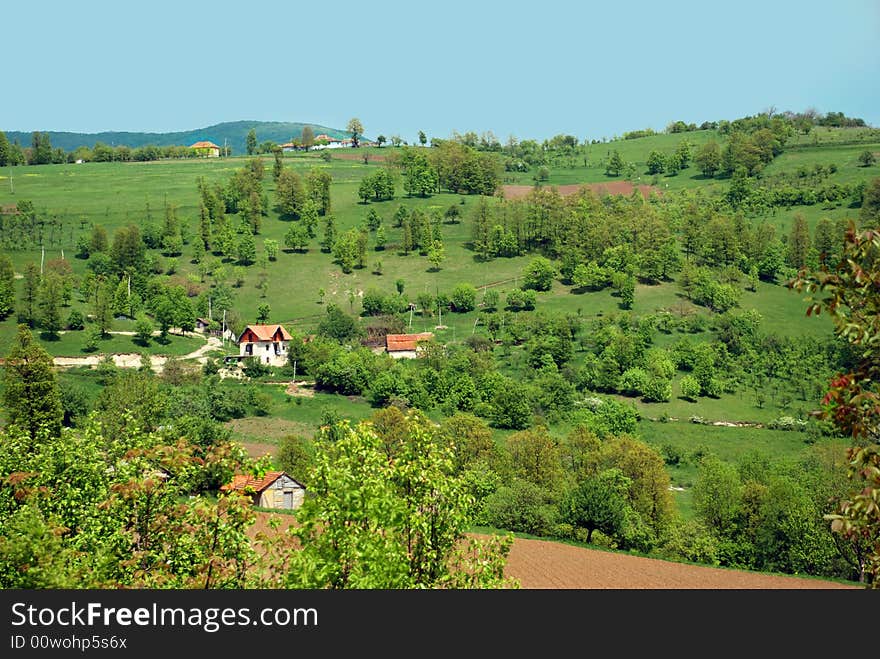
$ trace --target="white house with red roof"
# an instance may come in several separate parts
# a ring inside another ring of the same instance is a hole
[[[262,325],[247,325],[237,340],[240,350],[240,357],[257,357],[261,363],[277,366],[283,366],[287,359],[290,342],[293,338],[282,325],[276,324]]]
[[[434,336],[432,332],[423,332],[425,333],[403,334],[386,334],[386,351],[392,358],[415,358],[419,356],[419,343],[433,340]]]

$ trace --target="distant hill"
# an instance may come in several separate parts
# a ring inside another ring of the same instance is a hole
[[[225,140],[234,155],[246,154],[246,137],[251,128],[255,129],[258,143],[269,141],[283,143],[300,136],[304,126],[311,125],[316,135],[324,133],[332,137],[341,138],[350,137],[346,131],[319,125],[291,122],[236,121],[222,123],[198,129],[180,132],[162,133],[123,132],[81,133],[47,131],[53,148],[61,147],[66,151],[71,151],[81,146],[93,147],[97,141],[113,146],[126,145],[132,148],[149,144],[158,146],[181,145],[189,145],[202,140],[209,140],[223,147]],[[7,138],[13,143],[16,139],[24,147],[30,146],[32,137],[31,132],[6,131]]]

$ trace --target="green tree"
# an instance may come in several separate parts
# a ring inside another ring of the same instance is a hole
[[[153,328],[153,324],[145,314],[140,314],[136,320],[134,326],[135,338],[137,342],[144,346],[148,345],[152,336]]]
[[[41,278],[39,270],[35,264],[31,262],[26,265],[23,279],[22,296],[18,311],[18,315],[20,322],[27,324],[30,328],[34,328],[37,318],[37,309],[39,302],[39,294],[41,283]]]
[[[809,229],[805,217],[800,213],[795,213],[788,243],[787,256],[788,265],[798,270],[806,265],[810,250],[810,242]]]
[[[255,154],[257,146],[257,138],[255,128],[251,128],[246,137],[246,151],[248,156],[252,156]]]
[[[603,472],[596,476],[581,481],[560,503],[561,519],[576,528],[587,529],[586,543],[592,543],[592,533],[597,530],[611,538],[616,537],[622,530],[626,517],[626,502],[625,495],[629,479],[622,475],[618,469]]]
[[[276,239],[264,239],[264,249],[267,257],[269,261],[273,261],[277,260],[278,253],[279,249],[279,244],[277,240]]]
[[[611,176],[619,176],[625,167],[626,164],[617,150],[614,150],[611,155],[606,165],[605,174]]]
[[[18,332],[12,347],[5,360],[3,399],[6,419],[9,425],[17,425],[27,432],[31,442],[35,442],[43,431],[51,437],[56,437],[60,435],[63,412],[51,356],[36,342],[27,326],[22,324],[18,326]]]
[[[41,324],[51,338],[57,338],[59,332],[63,326],[60,309],[62,301],[63,283],[60,274],[50,270],[46,274],[41,283],[39,303],[41,314]]]
[[[253,236],[249,234],[245,234],[239,241],[237,251],[237,258],[238,262],[245,266],[254,263],[256,259],[256,246]]]
[[[306,191],[301,176],[297,173],[291,170],[285,169],[279,176],[276,185],[276,199],[279,208],[282,214],[295,218],[299,218],[307,198]]]
[[[340,438],[318,453],[309,481],[313,497],[308,498],[297,514],[298,526],[294,532],[303,549],[294,552],[286,586],[301,588],[353,588],[498,587],[511,584],[502,575],[510,539],[488,542],[466,537],[472,502],[465,482],[455,474],[453,456],[431,431],[420,424],[411,424],[409,435],[391,458],[385,451],[383,442],[371,425],[363,423],[354,428],[340,426]],[[349,496],[336,496],[344,490]]]
[[[858,159],[860,166],[865,167],[869,167],[876,162],[876,157],[874,153],[870,150],[865,150],[859,155]]]
[[[558,272],[551,261],[543,257],[535,257],[529,263],[524,270],[522,288],[540,291],[549,291]]]
[[[666,159],[660,151],[653,150],[649,155],[646,162],[649,174],[656,174],[663,173],[666,168]]]
[[[14,271],[11,259],[5,254],[0,254],[0,320],[4,320],[12,314],[15,309],[15,284]]]
[[[461,283],[454,288],[451,295],[450,300],[453,310],[459,313],[463,313],[471,311],[476,308],[476,290],[474,286],[468,283]]]
[[[880,233],[872,228],[859,233],[851,222],[846,234],[841,257],[833,269],[826,266],[815,272],[802,270],[792,285],[795,290],[811,293],[807,315],[818,314],[824,309],[830,314],[835,327],[835,334],[853,347],[855,356],[846,373],[838,373],[832,380],[823,401],[823,417],[831,422],[839,432],[851,436],[853,443],[847,455],[850,466],[850,477],[857,483],[850,495],[841,502],[837,512],[829,516],[833,531],[859,549],[860,580],[880,588],[880,547],[877,543],[880,532],[880,451],[877,441],[880,430],[880,393],[876,384],[880,378],[880,300],[874,283],[880,276]],[[880,192],[880,179],[875,179],[876,186]]]
[[[93,319],[102,337],[106,335],[112,327],[113,317],[113,311],[112,307],[113,297],[112,282],[102,282],[96,287],[95,296],[92,308]]]
[[[880,226],[880,177],[872,180],[866,187],[864,192],[859,216],[862,227],[867,228],[872,228]]]
[[[714,177],[721,167],[721,151],[719,146],[714,140],[710,140],[699,148],[694,158],[695,163],[705,177],[709,178]]]

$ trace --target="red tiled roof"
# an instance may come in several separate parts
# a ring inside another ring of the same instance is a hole
[[[194,149],[203,148],[215,148],[219,149],[220,147],[212,142],[208,141],[200,141],[193,144],[190,148],[196,148]]]
[[[221,486],[220,490],[226,492],[231,491],[243,491],[248,487],[252,487],[255,492],[259,493],[266,489],[280,477],[285,473],[277,471],[266,472],[261,480],[249,474],[234,474],[232,482]]]
[[[430,331],[425,333],[409,334],[390,334],[386,335],[386,350],[389,352],[415,350],[418,342],[432,339],[435,336]]]
[[[273,325],[248,325],[239,337],[238,342],[241,343],[242,339],[249,330],[261,341],[272,341],[279,328],[281,332],[281,340],[288,341],[292,340],[292,336],[278,323]]]

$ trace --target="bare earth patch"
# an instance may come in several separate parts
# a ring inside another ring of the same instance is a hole
[[[515,538],[505,569],[505,576],[517,579],[522,589],[858,589],[857,586],[815,579],[773,575],[692,565],[590,549],[547,541]],[[248,533],[252,538],[261,530],[270,535],[285,530],[296,522],[293,516],[258,512],[256,521]],[[268,524],[270,517],[278,517],[281,523],[277,531],[272,531]]]
[[[610,195],[631,195],[635,187],[629,181],[611,181],[602,183],[584,184],[574,184],[558,186],[546,186],[556,189],[562,197],[578,193],[583,188],[590,189],[599,196]],[[527,185],[506,185],[502,187],[505,199],[517,199],[525,197],[535,187]],[[652,191],[657,194],[662,194],[658,188],[647,185],[639,185],[638,189],[646,199]]]
[[[547,541],[517,538],[512,545],[504,575],[518,579],[522,588],[529,589],[836,589],[857,587],[835,582],[698,566],[584,548]]]

